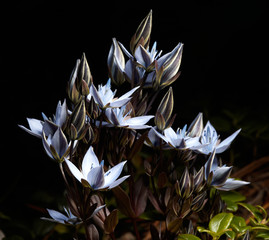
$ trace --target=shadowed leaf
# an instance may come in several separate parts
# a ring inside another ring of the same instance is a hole
[[[107,217],[104,222],[104,224],[105,232],[109,234],[114,232],[116,225],[117,227],[118,221],[118,210],[116,209],[114,209]]]
[[[120,187],[115,187],[117,188],[113,188],[112,191],[116,199],[117,204],[118,208],[122,213],[128,217],[135,218],[135,213],[133,209],[132,208],[129,196],[126,194],[124,190]]]

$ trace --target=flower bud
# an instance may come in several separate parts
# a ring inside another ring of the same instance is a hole
[[[183,44],[179,43],[171,52],[164,55],[157,60],[155,60],[155,70],[156,74],[155,81],[153,84],[154,89],[163,88],[171,84],[177,79],[180,74],[180,72],[178,71],[181,64],[182,52],[183,48]],[[154,76],[149,74],[148,78],[152,78],[150,77]]]
[[[82,58],[77,60],[76,65],[73,70],[71,74],[70,79],[68,83],[68,90],[67,88],[68,95],[71,101],[75,104],[76,104],[80,101],[81,97],[81,95],[86,96],[89,94],[89,88],[92,82],[92,77],[88,63],[85,55],[83,52]]]
[[[125,80],[124,71],[125,65],[125,61],[124,56],[120,47],[116,39],[114,38],[113,37],[113,42],[110,49],[107,61],[109,76],[114,84],[119,85],[121,85]]]
[[[80,101],[81,97],[81,95],[78,90],[77,87],[76,83],[77,79],[78,70],[80,62],[80,60],[77,60],[76,63],[76,65],[73,70],[71,74],[70,79],[67,86],[67,92],[70,100],[75,104],[76,104]]]
[[[171,86],[163,98],[156,112],[155,117],[155,124],[158,128],[158,129],[162,131],[166,129],[167,128],[171,127],[175,117],[175,115],[171,118],[172,113],[173,109],[174,102],[173,95],[173,91]]]
[[[152,9],[147,16],[143,19],[132,38],[130,42],[130,49],[133,54],[134,54],[137,47],[140,43],[144,48],[147,48],[149,45],[151,31],[152,25]]]
[[[195,197],[192,202],[191,205],[192,212],[193,211],[198,212],[202,210],[207,200],[206,199],[206,191],[203,192]]]
[[[179,193],[179,195],[183,198],[187,199],[191,194],[193,189],[192,190],[193,184],[193,180],[191,176],[190,177],[189,172],[187,168],[185,168],[185,170],[180,180],[179,185],[179,189],[178,187]]]
[[[79,88],[81,87],[83,80],[88,86],[88,87],[90,86],[93,80],[92,81],[92,77],[90,69],[86,58],[85,54],[84,52],[80,61],[78,72],[78,84]]]
[[[192,123],[191,123],[187,132],[187,135],[190,137],[200,137],[203,131],[203,113],[199,113]]]
[[[70,117],[70,122],[69,133],[70,137],[72,140],[81,139],[85,136],[86,133],[88,128],[85,124],[86,115],[85,102],[84,100],[80,100],[82,101],[78,104],[76,106],[73,112]]]

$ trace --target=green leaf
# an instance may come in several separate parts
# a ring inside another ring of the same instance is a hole
[[[226,206],[227,206],[227,210],[234,212],[238,210],[238,204],[235,202],[229,200],[225,200]]]
[[[229,226],[233,218],[233,214],[231,213],[222,213],[218,214],[211,219],[209,223],[209,228],[211,231],[219,234],[220,233],[227,229],[228,229]]]
[[[233,231],[228,231],[224,233],[230,238],[228,239],[234,240],[236,236],[236,233]]]
[[[215,233],[211,231],[204,228],[205,227],[198,226],[197,229],[198,231],[203,233],[206,232],[204,233],[209,233],[211,236],[212,234],[215,235]]]
[[[235,191],[220,191],[221,199],[226,203],[227,209],[227,210],[232,211],[234,212],[238,210],[238,202],[244,201],[246,199],[245,196]]]
[[[257,222],[261,222],[263,219],[263,215],[259,210],[259,209],[252,205],[245,203],[237,203],[247,209],[248,211],[252,213],[252,215],[259,221]]]
[[[181,234],[178,236],[178,240],[202,240],[200,238],[195,236],[196,235],[188,234]]]
[[[258,234],[255,236],[256,238],[269,239],[269,231],[265,231],[263,232],[256,233]]]
[[[227,200],[233,202],[237,202],[244,201],[246,199],[245,196],[235,191],[220,191],[220,193],[222,200],[226,202]]]
[[[243,217],[235,216],[234,216],[230,225],[234,231],[238,233],[245,232],[246,230],[246,226],[247,226],[244,218]]]
[[[269,227],[265,225],[259,225],[251,228],[253,229],[251,230],[262,230],[269,231]]]

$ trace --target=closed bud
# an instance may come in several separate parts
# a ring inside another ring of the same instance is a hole
[[[173,93],[172,87],[171,86],[163,98],[156,112],[155,117],[155,124],[158,128],[158,129],[162,131],[171,126],[174,120],[175,116],[175,115],[171,118],[172,113],[174,104]]]
[[[165,87],[170,85],[171,84],[178,78],[180,74],[179,70],[181,63],[183,47],[183,43],[179,43],[171,52],[164,55],[157,60],[155,60],[155,78],[153,83],[153,87],[156,91],[158,89],[162,89]],[[149,75],[147,80],[150,81],[150,78],[154,77],[154,73],[150,74]]]
[[[110,49],[107,61],[109,76],[113,83],[119,86],[120,85],[125,81],[124,71],[125,65],[125,61],[124,56],[120,47],[116,39],[114,38],[113,37],[113,42]]]
[[[72,140],[81,139],[85,136],[87,128],[85,124],[86,115],[85,102],[84,100],[80,100],[82,101],[78,104],[76,106],[70,117],[70,122],[69,133],[70,137]]]
[[[179,186],[182,199],[183,198],[187,198],[191,195],[192,191],[192,180],[189,174],[189,172],[187,168],[185,168],[185,170],[180,180]]]
[[[202,210],[204,206],[205,202],[206,204],[206,198],[205,200],[207,193],[206,195],[206,191],[204,191],[204,192],[196,196],[192,201],[191,205],[191,209],[196,212],[198,212]]]
[[[81,99],[81,95],[78,90],[77,87],[76,81],[77,81],[78,70],[80,62],[80,60],[77,60],[76,65],[73,70],[71,74],[70,79],[67,86],[67,91],[69,98],[73,103],[73,104],[77,104],[80,100]]]
[[[83,52],[82,58],[77,60],[76,65],[73,70],[71,74],[70,79],[68,83],[68,90],[67,88],[68,95],[71,101],[75,104],[79,103],[81,99],[81,95],[86,96],[89,94],[89,88],[92,82],[92,77],[88,63],[85,55]]]
[[[203,113],[199,113],[192,123],[191,123],[187,132],[187,135],[190,137],[200,137],[202,133],[204,127],[203,126]]]
[[[132,38],[130,44],[130,49],[133,54],[140,43],[144,48],[147,48],[149,45],[150,37],[152,26],[152,9],[147,16],[143,19]]]
[[[87,124],[86,125],[85,129],[87,129],[86,135],[84,139],[87,143],[93,143],[95,139],[95,136],[94,131],[90,125],[89,123]]]
[[[84,52],[80,61],[78,72],[78,86],[81,87],[82,87],[82,83],[84,80],[85,84],[89,87],[92,83],[92,77],[90,69],[86,58],[85,54]]]
[[[199,172],[195,174],[194,179],[194,191],[197,193],[201,192],[203,189],[205,185],[204,176],[204,167],[202,167],[199,171]]]

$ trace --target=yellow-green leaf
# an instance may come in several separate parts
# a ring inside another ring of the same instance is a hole
[[[233,218],[233,214],[231,213],[222,213],[218,214],[211,219],[209,223],[209,228],[212,232],[219,233],[223,232],[224,230],[228,229],[229,226]]]

